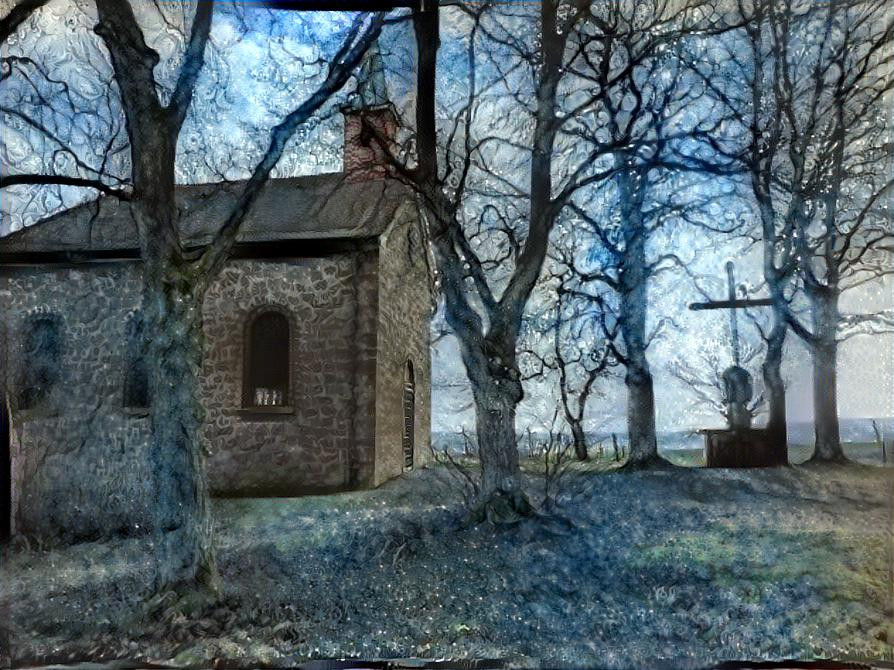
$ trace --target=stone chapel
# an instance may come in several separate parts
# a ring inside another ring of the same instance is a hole
[[[344,169],[340,173],[270,180],[243,226],[234,253],[211,287],[203,305],[204,361],[201,376],[201,399],[205,412],[204,438],[210,487],[215,496],[291,496],[372,487],[425,463],[429,455],[430,411],[429,321],[431,302],[427,249],[412,192],[388,176],[381,153],[363,131],[363,120],[392,137],[397,125],[376,60],[366,60],[360,86],[344,113]],[[141,346],[140,300],[141,268],[136,231],[127,203],[104,197],[68,210],[0,239],[0,499],[3,537],[15,533],[72,540],[139,531],[148,521],[154,487],[146,458],[150,396]],[[184,246],[208,243],[241,184],[203,184],[177,187]]]

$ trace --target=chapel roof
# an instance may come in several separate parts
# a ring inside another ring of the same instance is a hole
[[[273,179],[265,183],[236,240],[243,243],[295,240],[332,240],[375,237],[383,233],[396,214],[398,207],[410,197],[406,187],[391,179],[351,180],[343,172],[319,175]],[[128,250],[139,248],[137,232],[128,203],[113,197],[102,197],[54,215],[0,239],[0,255],[36,252],[77,252]],[[200,246],[210,242],[225,218],[245,181],[176,186],[175,197],[180,215],[178,226],[184,247]]]

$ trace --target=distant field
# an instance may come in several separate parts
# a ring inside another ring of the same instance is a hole
[[[850,443],[844,445],[845,455],[852,460],[861,463],[875,465],[882,465],[882,452],[878,444],[872,443]],[[660,454],[675,464],[690,467],[705,467],[704,449],[692,448],[679,448],[670,450],[663,450]],[[805,444],[791,444],[789,448],[789,462],[793,464],[799,464],[808,460],[813,452],[813,445]],[[892,464],[891,446],[888,446],[887,463]]]
[[[676,465],[688,467],[705,467],[704,447],[687,447],[667,449],[658,449],[663,457]],[[846,457],[858,463],[879,466],[883,464],[882,449],[875,443],[848,443],[843,446]],[[590,448],[590,463],[575,465],[574,470],[592,471],[610,470],[615,462],[614,455],[610,447],[606,449]],[[813,453],[813,444],[790,444],[789,449],[789,463],[800,464],[806,462]],[[542,470],[542,457],[523,454],[523,466],[526,471],[538,472]],[[894,463],[891,452],[894,447],[888,446],[886,464]],[[460,457],[461,462],[475,463],[475,457],[467,459]]]
[[[882,465],[882,452],[875,439],[875,427],[879,429],[888,446],[887,462],[894,463],[894,417],[874,418],[842,418],[840,422],[841,438],[845,444],[844,450],[847,457],[857,462],[875,465]],[[691,467],[704,467],[703,437],[693,430],[661,431],[657,435],[660,452],[673,463]],[[813,422],[790,421],[788,425],[789,449],[789,461],[794,464],[802,463],[811,457],[813,449]],[[614,458],[611,432],[589,432],[586,436],[591,456],[597,469],[600,462],[609,467]],[[432,435],[432,444],[438,452],[447,449],[453,454],[460,455],[468,448],[474,449],[474,433],[468,437],[469,442],[459,433],[442,432],[434,431]],[[533,441],[528,433],[519,433],[520,451],[525,459],[531,443],[539,446],[549,441],[549,435],[543,432],[533,434]],[[626,448],[626,436],[622,429],[616,435],[621,448]]]

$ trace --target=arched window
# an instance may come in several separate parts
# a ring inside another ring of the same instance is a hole
[[[61,362],[62,335],[60,319],[53,315],[45,315],[29,320],[26,325],[23,340],[22,380],[18,407],[29,410],[44,401],[59,378]]]
[[[134,312],[126,323],[126,364],[124,386],[124,408],[141,409],[148,408],[150,404],[150,397],[149,374],[143,318],[141,312]]]
[[[403,404],[404,416],[403,445],[404,466],[405,470],[413,469],[414,463],[415,421],[415,377],[413,363],[408,359],[405,370],[403,392]]]
[[[252,318],[246,327],[243,391],[243,407],[289,406],[290,330],[288,319],[281,312],[270,310],[261,312]]]

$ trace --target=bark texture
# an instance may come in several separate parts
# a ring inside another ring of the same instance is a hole
[[[99,22],[95,29],[109,51],[122,102],[132,158],[133,193],[130,201],[140,238],[143,267],[143,313],[151,371],[151,428],[150,457],[157,493],[155,509],[156,590],[190,591],[195,586],[216,588],[217,578],[212,543],[208,488],[200,432],[203,419],[197,384],[202,362],[202,301],[208,285],[224,265],[244,220],[293,134],[347,81],[383,25],[384,13],[376,13],[365,30],[361,30],[363,17],[358,18],[331,63],[325,81],[273,129],[267,150],[255,168],[213,241],[197,253],[181,247],[174,194],[176,146],[202,68],[213,15],[213,1],[199,0],[176,85],[167,106],[160,102],[153,72],[160,55],[147,45],[130,3],[120,0],[96,0]]]
[[[767,350],[761,370],[768,399],[769,412],[767,429],[773,442],[786,453],[781,454],[780,462],[787,462],[786,396],[782,370],[783,351],[788,329],[788,308],[785,291],[790,282],[793,269],[790,247],[781,243],[777,225],[777,214],[772,195],[774,160],[780,148],[783,124],[782,110],[777,105],[765,120],[762,102],[766,94],[764,77],[771,73],[776,77],[778,64],[769,61],[763,51],[765,36],[767,3],[761,2],[754,5],[754,21],[749,23],[745,30],[751,46],[754,62],[754,70],[748,82],[751,110],[743,116],[748,120],[751,137],[747,165],[750,175],[751,188],[758,207],[762,244],[762,256],[763,274],[772,298],[772,314],[773,324],[767,338]]]
[[[573,447],[576,459],[582,462],[588,460],[588,448],[584,430],[580,421],[573,420],[569,423],[572,433]]]
[[[627,391],[627,419],[629,446],[628,466],[637,467],[659,462],[657,443],[653,381],[646,353],[648,345],[646,330],[648,303],[647,284],[649,276],[646,253],[646,225],[643,219],[643,190],[633,182],[640,177],[633,173],[634,163],[620,156],[616,162],[621,171],[618,178],[620,188],[621,212],[624,229],[624,252],[621,259],[618,283],[619,295],[619,323],[625,351],[624,355],[626,368],[625,383]]]
[[[153,334],[148,344],[152,376],[151,438],[149,456],[156,483],[156,588],[180,590],[185,587],[199,586],[217,590],[217,573],[212,546],[212,528],[206,472],[200,434],[204,415],[199,402],[198,381],[202,360],[201,296],[196,295],[188,272],[172,266],[146,282],[144,308],[149,332]]]
[[[813,363],[813,405],[814,415],[815,449],[812,460],[824,462],[842,462],[846,460],[842,449],[840,436],[837,399],[837,357],[838,343],[836,338],[839,315],[837,294],[833,289],[814,290],[809,291],[811,304],[814,338],[811,348]]]
[[[474,392],[476,416],[476,424],[479,443],[479,455],[481,459],[484,489],[488,491],[511,491],[518,488],[516,477],[518,465],[515,430],[515,401],[512,396],[492,386],[486,389],[478,389]]]
[[[418,58],[416,123],[418,167],[411,169],[399,164],[397,169],[416,187],[425,213],[444,294],[447,320],[460,343],[463,361],[473,390],[482,476],[477,514],[492,520],[513,519],[532,510],[522,489],[515,426],[516,409],[523,396],[516,356],[516,348],[523,312],[545,260],[549,236],[556,214],[552,201],[551,162],[556,131],[555,100],[565,40],[556,31],[556,1],[544,0],[540,9],[543,63],[537,75],[530,192],[530,218],[527,238],[515,258],[515,267],[501,298],[494,297],[479,258],[473,252],[459,219],[460,199],[446,196],[447,189],[438,169],[437,132],[434,101],[439,39],[439,11],[436,4],[413,14]],[[481,312],[471,304],[466,280],[470,278],[482,305]]]
[[[767,352],[762,367],[762,373],[768,400],[769,415],[766,427],[772,442],[784,451],[779,460],[783,463],[787,462],[787,430],[785,386],[781,371],[783,352],[787,329],[783,316],[776,315],[776,321],[767,339]]]

